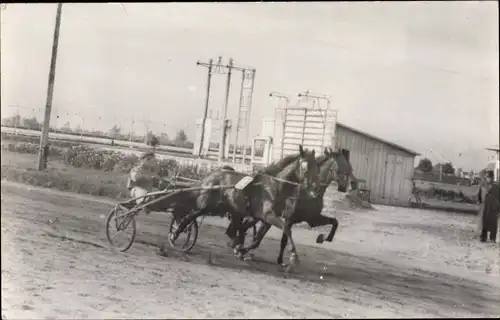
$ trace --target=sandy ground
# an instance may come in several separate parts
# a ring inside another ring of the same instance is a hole
[[[500,251],[497,244],[480,244],[476,239],[474,216],[412,209],[381,207],[376,211],[338,213],[341,225],[333,243],[318,245],[314,243],[318,230],[294,228],[294,237],[298,243],[301,265],[294,274],[286,278],[274,263],[278,252],[280,233],[273,228],[256,252],[256,262],[238,261],[225,245],[224,227],[228,222],[219,218],[205,219],[200,231],[198,242],[189,256],[169,251],[168,258],[155,255],[155,246],[168,221],[165,215],[138,216],[138,238],[128,253],[118,253],[108,248],[104,232],[104,218],[111,208],[111,201],[2,181],[1,189],[2,267],[2,316],[8,318],[121,318],[125,317],[200,318],[282,318],[483,317],[500,316]],[[209,251],[213,258],[213,264],[206,263]]]

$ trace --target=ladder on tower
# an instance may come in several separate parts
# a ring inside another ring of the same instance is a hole
[[[237,153],[239,153],[241,157],[241,163],[245,163],[246,155],[246,150],[248,146],[248,139],[252,99],[254,87],[255,73],[255,69],[245,69],[243,72],[241,87],[240,98],[237,121],[235,131],[234,147],[232,157],[233,163],[237,163]]]

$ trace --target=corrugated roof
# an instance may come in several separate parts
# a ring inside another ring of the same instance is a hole
[[[338,122],[337,121],[337,125],[342,127],[346,129],[357,133],[363,135],[391,146],[396,149],[400,150],[415,156],[419,156],[421,154],[417,152],[399,145],[394,143],[375,136],[357,129],[351,127],[342,123]]]

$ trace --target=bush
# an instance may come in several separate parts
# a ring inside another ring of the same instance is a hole
[[[65,162],[70,165],[76,167],[82,167],[91,168],[99,170],[104,162],[104,155],[102,151],[96,150],[86,146],[82,145],[74,146],[68,148],[65,154]]]
[[[104,171],[115,171],[115,169],[118,163],[120,163],[122,156],[120,153],[114,152],[110,151],[112,152],[104,152],[103,157],[103,162],[101,166]]]
[[[85,145],[70,145],[69,147],[63,148],[50,146],[49,155],[62,157],[67,165],[78,168],[89,168],[98,170],[128,173],[140,161],[137,155],[128,155],[118,152],[94,149]],[[184,177],[199,180],[209,172],[208,168],[204,168],[194,165],[180,165],[176,160],[170,159],[158,160],[159,168],[159,175],[162,177],[178,174]],[[2,144],[2,148],[13,152],[34,154],[38,153],[39,145],[28,142],[14,143]]]
[[[139,159],[136,155],[125,155],[121,153],[117,153],[118,161],[115,165],[114,170],[114,171],[119,172],[125,172],[127,173],[138,163]]]
[[[38,154],[39,152],[39,144],[29,143],[9,143],[6,145],[2,145],[2,149],[7,150],[11,152],[23,153],[28,154]],[[55,157],[64,155],[64,149],[56,147],[50,146],[49,147],[49,156],[53,156]]]
[[[166,177],[170,175],[174,175],[179,169],[179,165],[178,162],[172,159],[165,159],[159,161],[159,176],[162,177]]]

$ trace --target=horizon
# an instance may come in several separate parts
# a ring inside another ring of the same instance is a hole
[[[61,127],[65,122],[106,132],[114,123],[127,132],[131,128],[139,135],[146,131],[143,121],[152,120],[151,129],[157,134],[164,131],[172,138],[177,130],[184,129],[190,140],[194,140],[195,119],[202,116],[205,96],[206,68],[196,67],[196,61],[222,56],[225,63],[231,56],[237,65],[251,66],[257,69],[253,98],[250,137],[260,133],[262,118],[271,116],[278,102],[268,97],[269,92],[278,91],[294,95],[304,90],[331,95],[333,107],[339,111],[339,122],[416,151],[436,163],[451,161],[456,168],[480,170],[493,155],[486,148],[499,144],[498,67],[498,11],[496,2],[340,3],[313,3],[125,3],[126,12],[117,4],[64,4],[63,8],[51,125]],[[43,117],[56,4],[10,4],[1,13],[2,117],[15,114],[18,106],[22,117],[35,116],[41,121]],[[225,76],[213,76],[211,110],[215,114],[223,102]],[[234,116],[239,96],[239,74],[232,83],[229,116]]]

